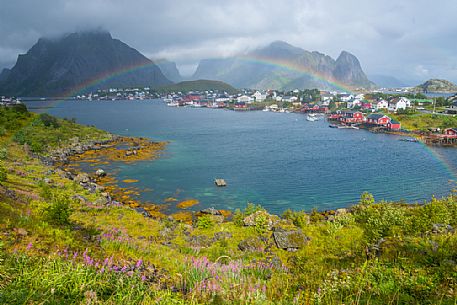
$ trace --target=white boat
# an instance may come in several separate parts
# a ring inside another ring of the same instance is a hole
[[[309,121],[313,122],[318,120],[318,119],[312,116],[309,116],[309,114],[306,118],[307,121]]]
[[[169,102],[168,101],[167,106],[172,107],[178,107],[179,105],[180,104],[176,101],[170,101],[172,102]]]

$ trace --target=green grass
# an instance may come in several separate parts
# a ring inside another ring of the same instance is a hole
[[[98,206],[93,204],[101,195],[97,193],[90,193],[71,181],[60,177],[36,159],[30,157],[20,144],[11,140],[12,136],[36,120],[37,116],[25,113],[9,114],[13,121],[3,125],[8,135],[0,141],[8,150],[2,162],[8,176],[0,187],[0,304],[7,304],[420,304],[455,304],[457,296],[457,199],[455,193],[441,199],[432,198],[428,203],[411,205],[393,202],[377,202],[370,194],[363,194],[359,203],[352,207],[352,212],[335,216],[333,221],[325,220],[326,215],[314,211],[286,211],[277,225],[285,229],[301,230],[309,239],[307,245],[294,253],[277,248],[267,227],[265,214],[256,218],[257,226],[243,227],[243,218],[264,209],[260,206],[251,204],[234,214],[233,221],[216,224],[212,219],[204,218],[194,227],[168,219],[158,220],[147,218],[126,206]],[[60,134],[62,143],[68,143],[77,130],[83,138],[103,137],[107,134],[88,127],[79,127],[70,122],[58,120],[58,127],[36,125],[40,136],[24,133],[31,142]],[[237,247],[240,242],[259,237],[265,251],[243,252]],[[85,196],[87,204],[73,199],[75,195]],[[217,234],[225,234],[225,238],[213,239]],[[44,178],[52,180],[49,184],[43,182]],[[15,192],[13,197],[7,190]]]
[[[443,129],[448,128],[452,128],[457,126],[457,117],[452,116],[431,114],[415,113],[417,114],[387,114],[391,117],[401,122],[403,129],[412,130],[421,130],[426,131],[430,128],[439,128]]]

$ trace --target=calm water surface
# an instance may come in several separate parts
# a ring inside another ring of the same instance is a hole
[[[457,150],[450,148],[427,148],[421,144],[398,141],[398,136],[375,134],[361,130],[343,130],[328,128],[327,121],[307,122],[304,115],[263,112],[237,112],[225,110],[182,108],[171,108],[158,101],[76,102],[67,101],[52,104],[38,103],[28,104],[33,107],[49,106],[40,110],[61,117],[76,118],[79,123],[90,124],[117,134],[146,137],[156,140],[171,141],[160,160],[138,162],[134,164],[112,164],[103,168],[108,171],[116,171],[119,180],[133,178],[141,180],[134,186],[153,189],[141,194],[142,200],[161,204],[164,199],[171,196],[179,199],[196,198],[202,203],[196,208],[211,207],[223,209],[243,208],[247,202],[260,203],[271,212],[280,213],[288,208],[309,210],[315,207],[321,210],[349,206],[357,201],[363,191],[373,192],[376,200],[405,200],[409,202],[423,201],[433,195],[440,196],[446,195],[455,185],[453,181],[457,170]],[[212,181],[217,177],[223,178],[229,183],[227,188],[216,188]],[[169,211],[175,210],[171,205]]]

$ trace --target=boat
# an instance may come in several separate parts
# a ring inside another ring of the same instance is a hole
[[[306,120],[309,121],[313,122],[318,120],[318,119],[312,116],[307,115]]]
[[[330,124],[329,127],[332,128],[338,128],[338,125],[332,124]]]
[[[412,142],[416,143],[414,142],[419,142],[419,140],[415,138],[402,138],[398,140],[401,141],[408,142]]]
[[[172,102],[169,102],[168,101],[167,106],[172,107],[178,107],[179,105],[180,104],[176,101],[170,101]]]

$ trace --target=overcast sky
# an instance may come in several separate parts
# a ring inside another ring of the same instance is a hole
[[[367,74],[382,74],[394,76],[402,80],[418,81],[430,78],[446,78],[457,83],[457,0],[267,0],[261,1],[239,0],[166,0],[162,1],[144,0],[0,0],[0,68],[13,66],[18,54],[25,53],[41,36],[53,36],[70,32],[100,28],[110,31],[113,37],[120,39],[149,57],[163,57],[176,61],[184,73],[189,73],[199,60],[203,58],[226,56],[249,50],[276,40],[282,40],[311,51],[316,50],[336,58],[343,49],[357,56]]]

